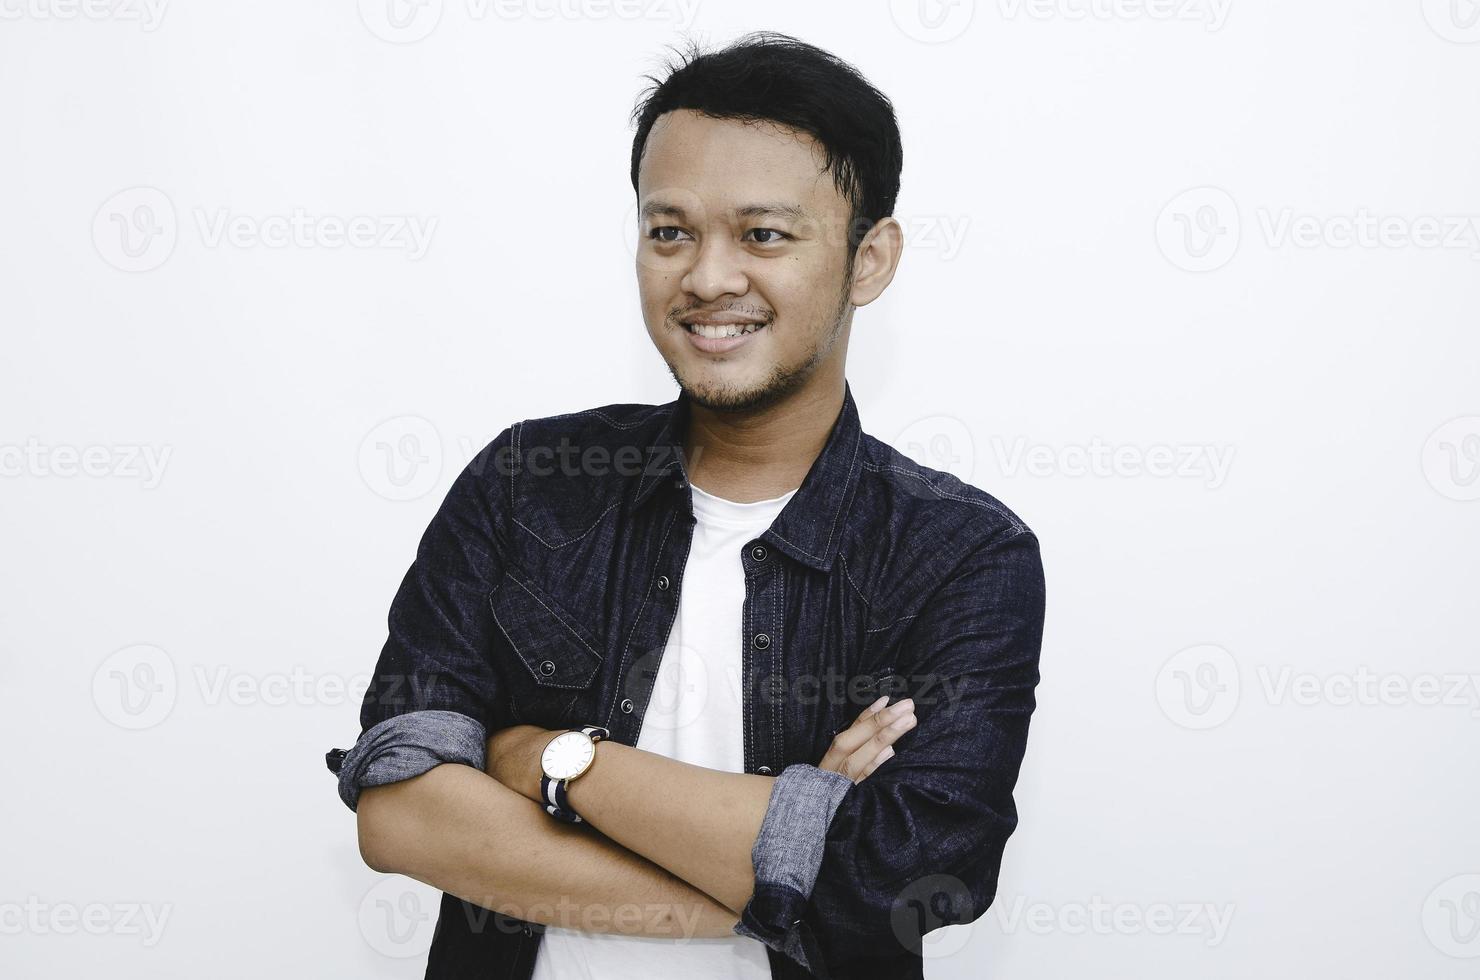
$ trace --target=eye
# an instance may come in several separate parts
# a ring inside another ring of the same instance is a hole
[[[686,233],[674,226],[660,226],[652,229],[648,232],[647,237],[660,243],[671,244],[683,240],[680,236],[687,237]]]
[[[792,236],[775,229],[765,228],[750,229],[746,234],[754,236],[769,236],[767,237],[758,237],[751,239],[758,244],[767,245],[778,244],[783,241],[790,240]]]

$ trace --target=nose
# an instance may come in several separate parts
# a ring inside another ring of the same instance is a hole
[[[739,251],[723,236],[706,236],[694,253],[694,261],[681,279],[680,288],[704,302],[712,302],[726,295],[738,297],[745,295],[749,290],[748,278],[744,271]]]

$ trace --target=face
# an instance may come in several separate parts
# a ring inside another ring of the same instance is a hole
[[[860,305],[848,264],[846,231],[851,209],[823,168],[821,154],[811,137],[770,124],[711,119],[688,109],[661,115],[650,133],[639,170],[637,276],[646,329],[683,391],[697,404],[720,412],[762,409],[810,385],[842,377],[853,304]]]

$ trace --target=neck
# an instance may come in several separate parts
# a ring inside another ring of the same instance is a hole
[[[798,487],[825,445],[844,401],[844,381],[840,377],[835,384],[809,385],[773,405],[752,413],[719,413],[691,403],[685,449],[691,483],[720,498],[745,503],[774,498]]]

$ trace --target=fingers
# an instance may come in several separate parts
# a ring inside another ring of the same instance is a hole
[[[881,698],[864,711],[847,730],[836,736],[820,766],[847,775],[856,782],[864,779],[894,754],[892,747],[897,739],[916,725],[912,699],[907,698],[885,708],[886,698]]]
[[[892,745],[884,748],[863,770],[854,780],[855,784],[861,782],[874,772],[877,768],[894,755],[895,751]]]
[[[901,736],[915,726],[916,718],[913,712],[913,703],[911,699],[905,699],[881,714],[881,720],[874,734],[868,739],[853,753],[853,757],[865,764],[871,762],[885,749],[891,746]],[[894,712],[890,717],[882,717],[889,712]]]
[[[895,711],[907,701],[902,701],[885,709],[888,696],[882,696],[862,712],[848,728],[834,737],[832,748],[838,750],[844,757],[850,755],[871,738],[882,724],[890,720],[889,713]]]
[[[847,729],[835,735],[819,767],[839,771],[840,765],[870,737],[877,726],[877,714],[887,703],[887,695],[879,698],[860,713]]]
[[[856,750],[852,754],[844,764],[846,770],[855,783],[861,781],[894,755],[894,743],[906,732],[915,727],[917,720],[913,712],[913,701],[906,699],[880,714],[880,721],[875,733]]]

